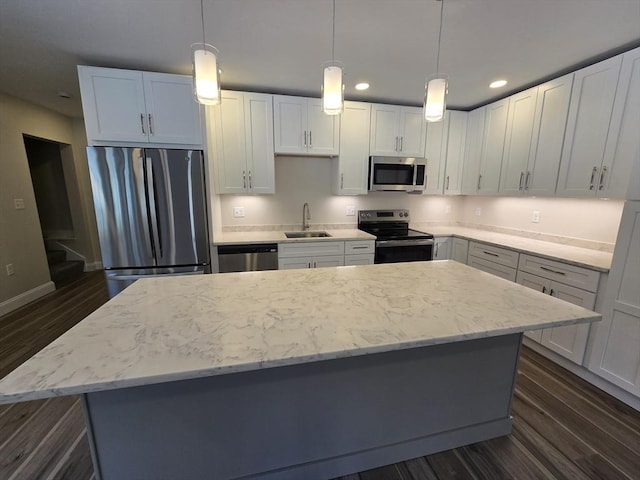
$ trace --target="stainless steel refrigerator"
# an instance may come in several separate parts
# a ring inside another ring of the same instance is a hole
[[[110,298],[139,278],[147,276],[186,275],[210,273],[209,246],[203,156],[202,151],[113,147],[87,147],[88,159],[102,257]]]

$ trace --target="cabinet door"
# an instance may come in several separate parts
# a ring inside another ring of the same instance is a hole
[[[638,132],[640,124],[640,47],[624,54],[619,83],[617,88],[611,125],[608,135],[604,161],[600,174],[598,186],[598,196],[604,197],[625,198],[634,161],[640,151],[640,136]]]
[[[640,201],[629,201],[625,205],[622,217],[605,297],[603,312],[603,320],[593,325],[594,337],[593,346],[587,367],[593,372],[637,396],[640,396],[640,240]]]
[[[529,165],[525,182],[526,193],[532,195],[553,196],[555,193],[567,119],[574,75],[572,73],[539,86],[535,117],[535,125],[532,138]]]
[[[341,116],[340,125],[340,155],[333,160],[333,193],[345,195],[366,195],[368,191],[368,168],[370,121],[371,107],[369,103],[353,102],[346,101],[344,106],[344,110]]]
[[[463,165],[465,154],[465,149],[468,112],[450,111],[446,113],[449,117],[449,124],[445,170],[444,195],[459,195],[462,191],[462,181]]]
[[[425,137],[426,129],[423,109],[416,107],[401,107],[400,109],[398,134],[400,138],[399,145],[399,151],[402,156],[413,157],[424,157],[425,147]]]
[[[450,258],[450,253],[452,240],[451,237],[434,238],[433,260],[446,260]]]
[[[147,114],[149,141],[155,143],[167,143],[198,146],[202,144],[201,119],[201,112],[199,104],[194,99],[192,77],[188,76],[144,72],[143,76],[145,101]]]
[[[497,263],[473,256],[469,255],[468,260],[468,265],[483,271],[497,276],[504,279],[514,282],[516,281],[516,269]]]
[[[570,326],[545,329],[542,336],[542,344],[548,348],[578,364],[582,364],[586,347],[590,326],[589,324],[570,325]],[[579,306],[589,309],[593,309],[595,304],[595,294],[573,287],[551,281],[550,284],[550,294],[560,299]]]
[[[320,268],[329,267],[344,266],[344,255],[336,255],[334,256],[325,256],[313,257],[312,262],[312,268]]]
[[[445,181],[445,169],[448,139],[449,118],[447,115],[444,120],[439,122],[428,123],[425,148],[426,166],[426,186],[424,192],[426,194],[443,194]]]
[[[209,118],[213,121],[213,129],[212,142],[215,146],[215,154],[217,193],[222,194],[241,194],[247,192],[246,149],[244,111],[244,96],[242,92],[222,91],[222,100],[219,105],[207,108]]]
[[[273,129],[273,111],[271,95],[254,93],[244,93],[244,113],[247,160],[247,185],[249,193],[260,194],[268,194],[275,193]]]
[[[486,106],[485,117],[485,125],[480,156],[480,176],[477,194],[490,194],[497,193],[499,189],[500,174],[503,155],[509,102],[508,98]]]
[[[308,153],[316,155],[339,155],[340,122],[341,115],[326,115],[322,110],[322,104],[321,100],[309,99],[307,109],[308,140],[307,144],[308,148]]]
[[[550,281],[546,279],[524,272],[518,271],[516,281],[519,284],[538,291],[542,293],[549,293],[550,289]],[[534,331],[525,332],[525,335],[529,338],[539,343],[542,343],[543,330],[536,330]]]
[[[288,154],[306,154],[308,141],[307,122],[307,98],[273,95],[274,121],[274,145],[275,153]]]
[[[89,145],[94,141],[117,141],[142,143],[148,141],[148,133],[147,118],[142,77],[142,73],[137,71],[78,66],[79,78],[83,110]]]
[[[451,258],[456,261],[460,263],[467,264],[469,242],[465,239],[453,238],[452,245],[452,249]]]
[[[538,91],[538,86],[514,95],[509,98],[507,125],[504,152],[500,177],[500,193],[511,195],[519,195],[525,193],[525,181],[528,174],[528,165],[534,126],[534,122]]]
[[[375,156],[399,156],[403,155],[399,151],[399,136],[398,132],[399,124],[399,107],[391,105],[372,104],[371,121],[370,155]]]
[[[289,258],[278,258],[278,270],[293,269],[305,269],[312,268],[313,261],[313,257],[293,257]]]
[[[474,195],[477,191],[480,180],[480,156],[484,131],[485,113],[487,107],[482,107],[469,113],[468,118],[466,142],[464,165],[462,180],[462,194],[469,195]]]
[[[595,196],[600,168],[603,162],[606,141],[609,130],[617,84],[622,60],[622,56],[617,56],[575,72],[565,138],[562,154],[557,189],[557,195],[578,197]]]

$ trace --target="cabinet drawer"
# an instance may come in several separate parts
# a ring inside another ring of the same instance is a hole
[[[344,255],[345,247],[345,241],[332,241],[312,242],[300,241],[302,242],[282,243],[278,245],[278,254],[279,258],[310,256],[337,255]]]
[[[375,250],[375,241],[371,240],[367,240],[363,241],[345,241],[345,254],[373,254]]]
[[[357,254],[345,255],[345,260],[344,265],[350,266],[359,265],[369,265],[374,264],[374,253],[370,254]]]
[[[507,249],[490,245],[474,242],[470,242],[469,249],[469,256],[472,256],[483,259],[515,269],[518,267],[518,259],[519,255],[517,252]]]
[[[534,256],[525,254],[522,254],[519,261],[518,270],[530,273],[568,285],[592,292],[597,292],[600,273],[592,270]]]
[[[495,275],[510,281],[515,282],[516,278],[516,269],[509,267],[490,261],[485,260],[480,258],[469,256],[468,265],[491,274]]]

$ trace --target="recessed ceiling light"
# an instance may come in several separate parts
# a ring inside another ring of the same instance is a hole
[[[355,89],[358,90],[365,90],[369,88],[370,87],[369,83],[363,82],[355,85]]]
[[[506,80],[497,80],[495,81],[490,83],[489,87],[492,88],[499,88],[504,86],[508,83],[507,82]]]

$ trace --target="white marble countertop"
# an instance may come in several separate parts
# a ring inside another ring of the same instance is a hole
[[[601,315],[453,261],[434,261],[360,266],[141,279],[88,317],[0,381],[0,403],[4,403],[129,387],[424,346],[598,320]]]
[[[258,243],[287,243],[317,241],[338,241],[361,240],[375,240],[375,236],[357,229],[318,229],[312,228],[311,231],[317,231],[319,230],[326,231],[331,237],[291,238],[287,238],[284,231],[267,231],[219,232],[214,235],[213,245],[228,245]],[[287,230],[290,231],[303,231],[298,228],[298,230]]]
[[[475,240],[512,249],[522,253],[526,253],[604,272],[610,271],[613,254],[596,250],[518,236],[478,229],[455,226],[424,226],[419,224],[411,227],[419,231],[430,233],[437,237],[448,236],[454,236],[471,240]]]

